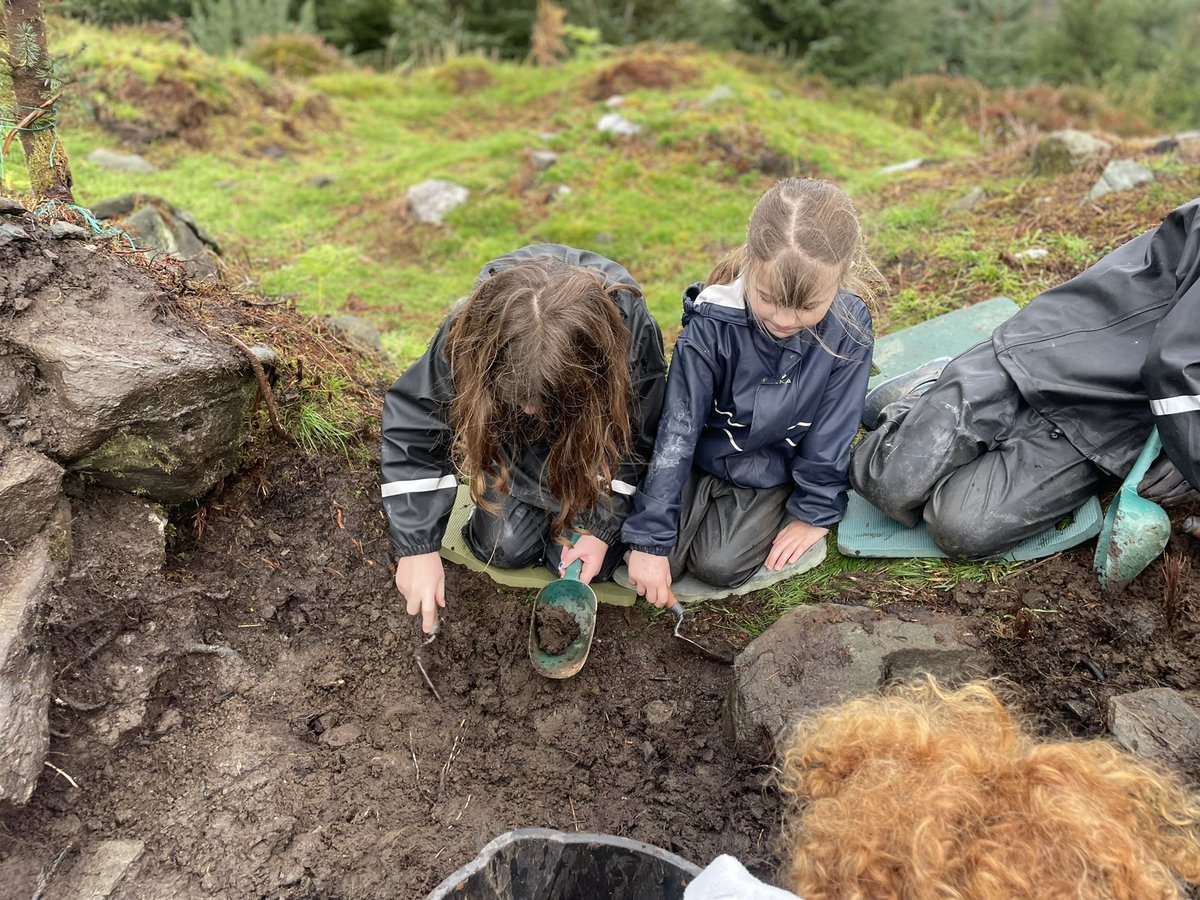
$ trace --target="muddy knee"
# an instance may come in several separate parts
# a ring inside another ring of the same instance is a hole
[[[947,514],[944,510],[935,515],[928,506],[925,511],[925,519],[930,536],[939,548],[952,557],[976,560],[1002,556],[1022,539],[996,518],[981,515],[979,511],[964,511],[954,514]]]
[[[762,565],[762,560],[747,559],[747,554],[738,552],[727,546],[720,547],[694,547],[687,568],[688,574],[710,586],[722,588],[739,586]]]

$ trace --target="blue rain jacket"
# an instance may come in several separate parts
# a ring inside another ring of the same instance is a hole
[[[676,344],[669,371],[666,396],[650,467],[622,529],[622,539],[635,549],[661,556],[669,555],[676,541],[683,487],[693,466],[741,487],[766,488],[795,484],[787,509],[796,519],[825,528],[841,520],[847,504],[849,450],[864,408],[873,340],[870,313],[860,296],[841,290],[829,312],[813,331],[778,340],[762,330],[747,307],[740,279],[729,285],[691,285],[683,296],[683,330]]]

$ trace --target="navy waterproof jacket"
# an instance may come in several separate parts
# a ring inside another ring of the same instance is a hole
[[[393,549],[400,558],[439,551],[455,499],[458,481],[451,455],[453,438],[447,421],[456,390],[444,348],[454,313],[441,324],[426,352],[392,386],[385,397],[382,420],[382,493]],[[633,393],[630,412],[633,441],[632,453],[613,477],[610,497],[574,524],[610,544],[616,541],[652,447],[664,396],[666,366],[661,331],[650,314],[638,284],[624,267],[599,254],[554,243],[525,246],[484,266],[476,283],[529,258],[551,257],[597,273],[607,286],[626,285],[611,295],[631,336],[628,357]],[[548,511],[559,507],[540,478],[549,448],[534,446],[512,462],[509,489],[513,498]]]
[[[622,530],[622,539],[634,549],[665,557],[676,544],[682,490],[694,465],[741,488],[767,488],[795,484],[786,509],[798,520],[825,528],[841,520],[847,506],[849,449],[863,412],[873,340],[870,314],[861,297],[841,290],[829,312],[814,329],[779,341],[762,330],[747,307],[740,279],[729,285],[691,285],[684,294],[683,330],[675,346],[667,382],[667,394],[650,468]]]
[[[1153,426],[1157,424],[1165,453],[1194,488],[1200,489],[1200,200],[1194,200],[1171,212],[1158,227],[1124,244],[1072,280],[1043,293],[993,332],[992,341],[998,358],[1031,406],[1061,430],[1081,454],[1109,473],[1123,478],[1131,469]]]

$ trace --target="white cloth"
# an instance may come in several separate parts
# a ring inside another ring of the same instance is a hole
[[[738,860],[728,855],[721,855],[712,861],[685,889],[684,900],[799,900],[797,895],[785,890],[765,884],[750,874]]]

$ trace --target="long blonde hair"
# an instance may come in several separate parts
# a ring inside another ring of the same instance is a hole
[[[875,298],[874,284],[883,284],[883,278],[867,254],[858,218],[849,195],[832,183],[815,179],[787,178],[776,183],[757,201],[749,221],[746,242],[714,267],[706,279],[706,285],[729,284],[740,275],[781,307],[799,310],[818,298],[814,295],[830,283],[832,274],[839,286],[861,297],[871,307]],[[839,296],[830,309],[856,339],[871,340]]]
[[[912,900],[1012,900],[1016,898],[1096,898],[1100,900],[1155,900],[1181,897],[1176,878],[1200,884],[1200,803],[1179,781],[1140,762],[1105,741],[1040,742],[1027,731],[986,683],[974,683],[953,692],[944,692],[932,680],[845,703],[799,725],[784,748],[780,781],[788,805],[784,842],[794,890],[807,900],[896,897]]]
[[[448,420],[455,435],[454,456],[459,469],[468,479],[474,502],[487,510],[496,511],[485,497],[489,484],[503,495],[509,492],[510,467],[524,450],[543,442],[549,449],[542,475],[549,492],[560,504],[551,528],[556,537],[579,515],[607,499],[609,483],[631,447],[632,392],[628,358],[631,337],[611,294],[632,286],[605,286],[596,274],[551,258],[536,258],[518,263],[481,282],[454,318],[445,345],[456,392]]]

